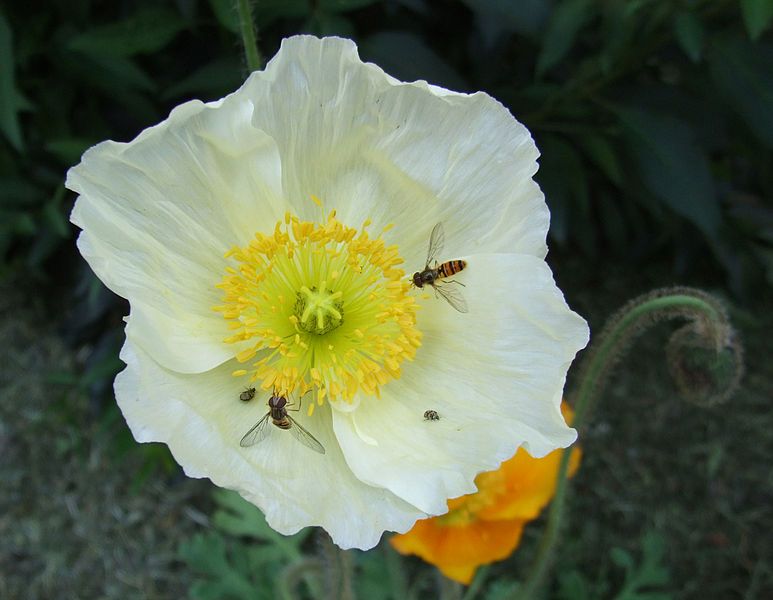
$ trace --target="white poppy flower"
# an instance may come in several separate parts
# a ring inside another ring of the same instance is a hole
[[[528,131],[488,94],[458,94],[423,82],[403,83],[359,59],[355,45],[346,39],[289,38],[263,72],[254,72],[238,91],[215,103],[192,101],[175,108],[165,122],[146,130],[130,143],[104,142],[89,150],[67,176],[67,186],[79,194],[71,219],[81,229],[78,248],[102,281],[131,304],[121,358],[128,365],[115,381],[116,398],[137,441],[164,441],[187,473],[236,490],[264,511],[272,528],[289,535],[310,524],[324,527],[340,547],[371,548],[386,529],[405,533],[417,519],[446,512],[446,499],[473,492],[475,475],[495,468],[522,446],[536,457],[572,443],[576,435],[561,416],[560,404],[567,366],[589,338],[586,323],[568,308],[544,260],[549,214],[534,176],[538,153]],[[447,235],[439,262],[461,259],[468,265],[443,287],[464,296],[468,312],[457,311],[429,287],[412,288],[409,275],[424,269],[430,232],[441,222]],[[324,447],[324,454],[298,442],[297,437],[267,421],[264,438],[246,448],[239,445],[244,435],[268,410],[266,403],[273,392],[302,409],[288,414]],[[439,419],[424,419],[427,410],[435,410]]]

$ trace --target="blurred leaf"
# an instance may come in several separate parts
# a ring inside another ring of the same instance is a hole
[[[516,7],[512,0],[461,0],[474,13],[480,27],[488,39],[492,41],[504,32],[513,32],[529,36],[533,36],[537,34],[546,22],[550,12],[551,4],[550,0],[519,0]]]
[[[610,560],[617,566],[624,569],[625,571],[630,572],[633,570],[635,565],[634,560],[630,553],[621,548],[615,547],[610,549]]]
[[[54,198],[45,205],[42,212],[42,216],[44,221],[52,232],[64,240],[70,237],[70,230],[68,225],[68,221],[58,202]]]
[[[225,490],[215,490],[214,498],[221,509],[215,513],[214,522],[217,527],[228,534],[236,536],[247,536],[262,540],[270,540],[279,535],[266,523],[264,515],[258,508],[241,497],[238,493]]]
[[[112,381],[118,373],[124,368],[124,364],[119,358],[117,352],[106,351],[108,352],[93,352],[89,357],[86,364],[86,370],[81,377],[79,383],[80,388],[85,390],[97,382]]]
[[[773,46],[760,42],[753,44],[740,38],[729,38],[718,42],[712,46],[708,58],[712,78],[731,106],[746,122],[751,131],[767,146],[773,148],[773,63]]]
[[[642,545],[643,555],[643,562],[641,568],[641,572],[650,585],[659,585],[666,584],[670,578],[668,570],[662,564],[665,557],[665,542],[661,536],[653,532],[647,532],[644,537]]]
[[[27,178],[8,176],[0,176],[0,207],[4,208],[13,207],[34,207],[39,204],[44,196],[44,192],[37,186],[30,182]]]
[[[755,252],[762,264],[765,272],[765,280],[769,286],[773,286],[773,249],[766,247],[758,246],[755,248]]]
[[[558,572],[559,582],[557,600],[595,600],[599,598],[612,598],[612,600],[673,600],[674,596],[665,588],[670,582],[670,574],[665,566],[664,541],[659,535],[649,532],[644,534],[641,541],[641,557],[637,558],[630,552],[619,547],[614,547],[609,550],[609,560],[616,566],[624,571],[622,584],[616,593],[610,594],[610,580],[608,571],[603,564],[598,578],[595,582],[576,569],[562,570]]]
[[[14,234],[28,236],[34,235],[37,229],[36,224],[30,214],[22,212],[0,210],[0,224]]]
[[[749,36],[752,40],[756,41],[769,26],[773,17],[773,0],[740,0],[743,18]]]
[[[336,13],[350,11],[372,5],[380,0],[318,0],[317,7],[323,11]]]
[[[144,93],[155,91],[156,83],[130,59],[113,56],[90,56],[74,52],[63,52],[56,60],[60,69],[66,71],[71,81],[83,83],[119,104],[139,121],[145,123],[155,122],[158,118],[158,111]]]
[[[189,591],[191,597],[204,600],[218,600],[224,598],[236,598],[250,600],[256,597],[257,590],[250,578],[234,567],[228,557],[225,540],[218,534],[213,532],[202,534],[196,534],[189,540],[180,545],[179,551],[180,557],[195,570],[202,574],[210,576],[206,581],[196,582]],[[236,555],[244,550],[236,544]]]
[[[596,3],[591,0],[568,0],[558,4],[552,13],[544,36],[540,53],[537,60],[536,69],[536,74],[538,78],[543,75],[562,60],[572,47],[578,33],[590,20],[594,16]]]
[[[217,489],[213,495],[220,508],[213,517],[214,524],[223,531],[231,535],[252,537],[258,540],[270,542],[281,549],[288,559],[297,559],[300,555],[299,547],[312,530],[306,529],[292,536],[285,536],[275,531],[268,525],[262,512],[254,505],[243,498],[236,492]]]
[[[7,20],[2,12],[0,12],[0,128],[5,136],[14,148],[19,151],[23,150],[24,145],[21,128],[18,117],[18,113],[21,108],[20,103],[20,93],[17,89],[14,76],[14,70],[13,33]]]
[[[773,244],[773,207],[764,206],[756,197],[739,194],[732,194],[727,197],[728,211],[734,222],[748,237],[756,238],[769,244]]]
[[[487,591],[485,596],[485,600],[506,600],[513,597],[516,593],[520,586],[520,583],[512,580],[503,578],[492,582]]]
[[[702,56],[704,43],[705,33],[703,25],[694,13],[686,11],[680,11],[675,17],[673,23],[674,31],[677,41],[687,57],[693,62],[698,63]]]
[[[602,28],[604,40],[599,59],[602,69],[606,72],[610,71],[612,67],[631,44],[638,25],[637,14],[647,0],[629,0],[623,2],[619,1],[605,3],[603,13],[603,24]]]
[[[609,241],[616,254],[620,256],[630,255],[629,249],[631,241],[625,218],[620,206],[623,202],[621,198],[616,194],[614,196],[604,193],[599,193],[595,199],[595,203],[600,214],[600,222],[605,236]]]
[[[212,568],[220,559],[224,560],[225,554],[225,543],[222,537],[213,533],[208,533],[204,534],[196,534],[188,541],[180,546],[180,554],[185,561],[191,566],[201,572],[211,572]]]
[[[421,38],[414,34],[400,31],[396,32],[389,31],[377,33],[365,39],[360,45],[360,52],[364,59],[376,63],[388,73],[405,81],[423,80],[455,90],[462,90],[468,87],[456,71],[432,50]]]
[[[587,176],[580,156],[572,146],[559,137],[552,135],[547,135],[539,140],[539,146],[542,154],[537,179],[544,192],[551,212],[550,236],[562,245],[566,244],[570,234],[570,223],[572,234],[582,234],[582,229],[588,230],[592,226],[587,221],[583,223],[580,217],[587,211],[589,201]]]
[[[319,36],[324,36],[335,35],[345,37],[354,37],[355,33],[354,27],[348,19],[340,15],[321,12],[317,11],[308,20],[304,26],[304,30]]]
[[[186,26],[179,15],[168,9],[157,6],[140,9],[131,16],[97,27],[76,35],[69,40],[68,47],[92,56],[106,56],[129,57],[139,54],[155,52],[165,47]]]
[[[186,21],[192,22],[198,17],[198,0],[174,0],[174,4],[180,14]]]
[[[692,130],[682,121],[671,116],[652,113],[634,109],[621,109],[616,112],[624,129],[634,163],[643,181],[652,194],[676,213],[688,219],[710,238],[716,237],[721,221],[721,215],[707,156],[704,150],[696,141]]]
[[[559,582],[557,597],[558,600],[594,600],[597,598],[592,585],[582,573],[576,570],[564,571],[560,569],[557,573]]]
[[[670,582],[669,572],[663,564],[665,544],[662,538],[655,533],[649,532],[644,535],[642,542],[642,560],[637,564],[632,555],[619,548],[613,548],[610,552],[610,557],[614,563],[625,570],[625,579],[621,590],[614,596],[614,600],[673,600],[673,595],[661,589]]]
[[[211,599],[230,598],[243,598],[251,600],[274,600],[276,596],[274,583],[282,570],[303,558],[300,547],[311,530],[307,529],[293,536],[283,536],[269,527],[259,509],[239,496],[236,492],[218,489],[212,494],[219,507],[212,520],[217,531],[197,535],[180,546],[180,555],[191,567],[205,576],[203,580],[195,582],[189,591],[190,597]],[[251,538],[248,543],[237,539],[245,536]]]
[[[100,89],[114,93],[118,96],[122,96],[125,89],[131,89],[151,92],[156,89],[156,83],[131,59],[114,56],[84,56],[76,53],[73,58],[79,65],[78,71],[83,74],[84,78]]]
[[[216,18],[221,25],[227,30],[235,34],[240,34],[240,25],[239,16],[236,3],[236,0],[209,0],[209,3]]]
[[[90,147],[95,144],[95,141],[86,139],[69,137],[65,138],[51,139],[45,143],[45,149],[52,154],[56,156],[63,165],[70,166],[77,163],[84,152]]]
[[[618,158],[619,152],[615,149],[607,138],[599,134],[591,134],[589,135],[578,136],[577,140],[587,157],[608,177],[610,181],[619,186],[623,186],[624,178],[623,171]]]
[[[311,14],[312,10],[311,0],[260,0],[254,7],[256,22],[260,31],[278,19],[298,19],[306,17]]]
[[[397,590],[390,589],[391,585],[389,574],[389,567],[382,552],[376,552],[375,550],[358,554],[358,576],[355,580],[357,597],[373,600],[391,600]],[[402,570],[402,566],[397,557],[399,575],[405,576]],[[383,548],[383,552],[395,552],[385,544]]]
[[[165,100],[187,97],[220,97],[240,86],[244,79],[239,59],[232,57],[226,57],[208,63],[197,69],[183,79],[165,89],[160,97]]]

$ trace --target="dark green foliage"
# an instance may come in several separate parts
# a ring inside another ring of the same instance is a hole
[[[700,229],[707,238],[715,239],[721,222],[721,216],[706,151],[698,144],[693,132],[687,124],[676,118],[633,109],[622,109],[617,112],[625,143],[631,155],[634,168],[649,192],[674,212],[684,217]]]
[[[623,578],[618,590],[611,594],[609,593],[610,583],[606,579],[593,583],[581,572],[573,570],[558,573],[559,587],[557,595],[558,600],[592,600],[603,597],[615,600],[672,600],[676,597],[668,590],[670,576],[667,568],[664,564],[664,540],[654,533],[644,534],[641,544],[641,560],[639,561],[627,551],[618,547],[613,547],[609,553],[609,559],[616,569],[623,571]]]
[[[23,143],[18,114],[24,104],[23,99],[15,84],[15,67],[13,43],[13,33],[4,15],[0,12],[0,129],[9,143],[17,150],[23,150]]]
[[[578,250],[593,260],[609,254],[637,263],[667,253],[684,274],[724,276],[735,294],[747,294],[771,279],[773,102],[773,44],[769,33],[773,11],[769,0],[665,1],[532,0],[514,3],[485,0],[432,3],[364,0],[263,0],[255,6],[262,56],[270,59],[282,37],[300,32],[351,36],[359,43],[362,55],[406,81],[419,78],[462,91],[487,90],[529,126],[544,156],[539,178],[553,212],[551,236],[563,249]],[[66,218],[73,197],[59,188],[65,172],[88,146],[106,138],[126,140],[165,117],[173,106],[192,97],[215,99],[235,89],[245,76],[238,40],[238,15],[232,0],[140,1],[107,5],[81,0],[71,3],[54,2],[32,15],[16,4],[9,5],[0,16],[0,274],[31,268],[42,278],[51,263],[72,262],[72,228]]]
[[[189,591],[190,597],[199,600],[231,599],[258,600],[285,597],[277,586],[281,586],[287,578],[280,576],[302,561],[301,547],[310,529],[290,537],[282,536],[269,527],[259,509],[233,492],[218,490],[214,496],[219,507],[213,515],[214,529],[198,534],[181,544],[179,551],[181,557],[198,576]]]
[[[757,40],[770,25],[773,15],[773,3],[768,0],[741,0],[741,6],[743,18],[748,33],[752,40]]]

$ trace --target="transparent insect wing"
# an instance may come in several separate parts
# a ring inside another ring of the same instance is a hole
[[[442,251],[445,241],[445,235],[442,223],[438,222],[434,227],[431,233],[428,249],[426,264],[428,266],[433,262]]]
[[[447,284],[435,284],[433,287],[453,308],[462,313],[468,313],[468,306],[466,301],[460,291]]]
[[[268,426],[269,424],[270,411],[248,431],[242,438],[240,442],[240,447],[250,447],[264,440],[267,436],[270,429]]]
[[[288,418],[292,424],[290,431],[297,440],[309,448],[321,454],[325,454],[325,450],[321,443],[310,433],[304,428],[294,419],[288,414]]]

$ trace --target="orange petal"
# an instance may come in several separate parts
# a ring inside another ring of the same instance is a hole
[[[448,577],[465,584],[469,584],[477,567],[508,557],[516,548],[520,540],[525,521],[519,520],[495,521],[478,521],[467,525],[457,526],[440,526],[435,518],[417,522],[413,529],[407,533],[393,536],[389,541],[397,551],[404,554],[416,554],[426,561],[436,566]]]
[[[530,520],[536,518],[553,497],[556,487],[558,470],[563,450],[557,450],[540,459],[533,458],[521,448],[513,458],[507,461],[500,467],[500,471],[504,476],[505,486],[502,492],[496,496],[486,510],[479,513],[478,518],[489,520],[514,519],[523,519]],[[572,448],[568,476],[573,476],[579,466],[581,454],[579,448]],[[486,483],[481,483],[479,487],[483,487]]]

